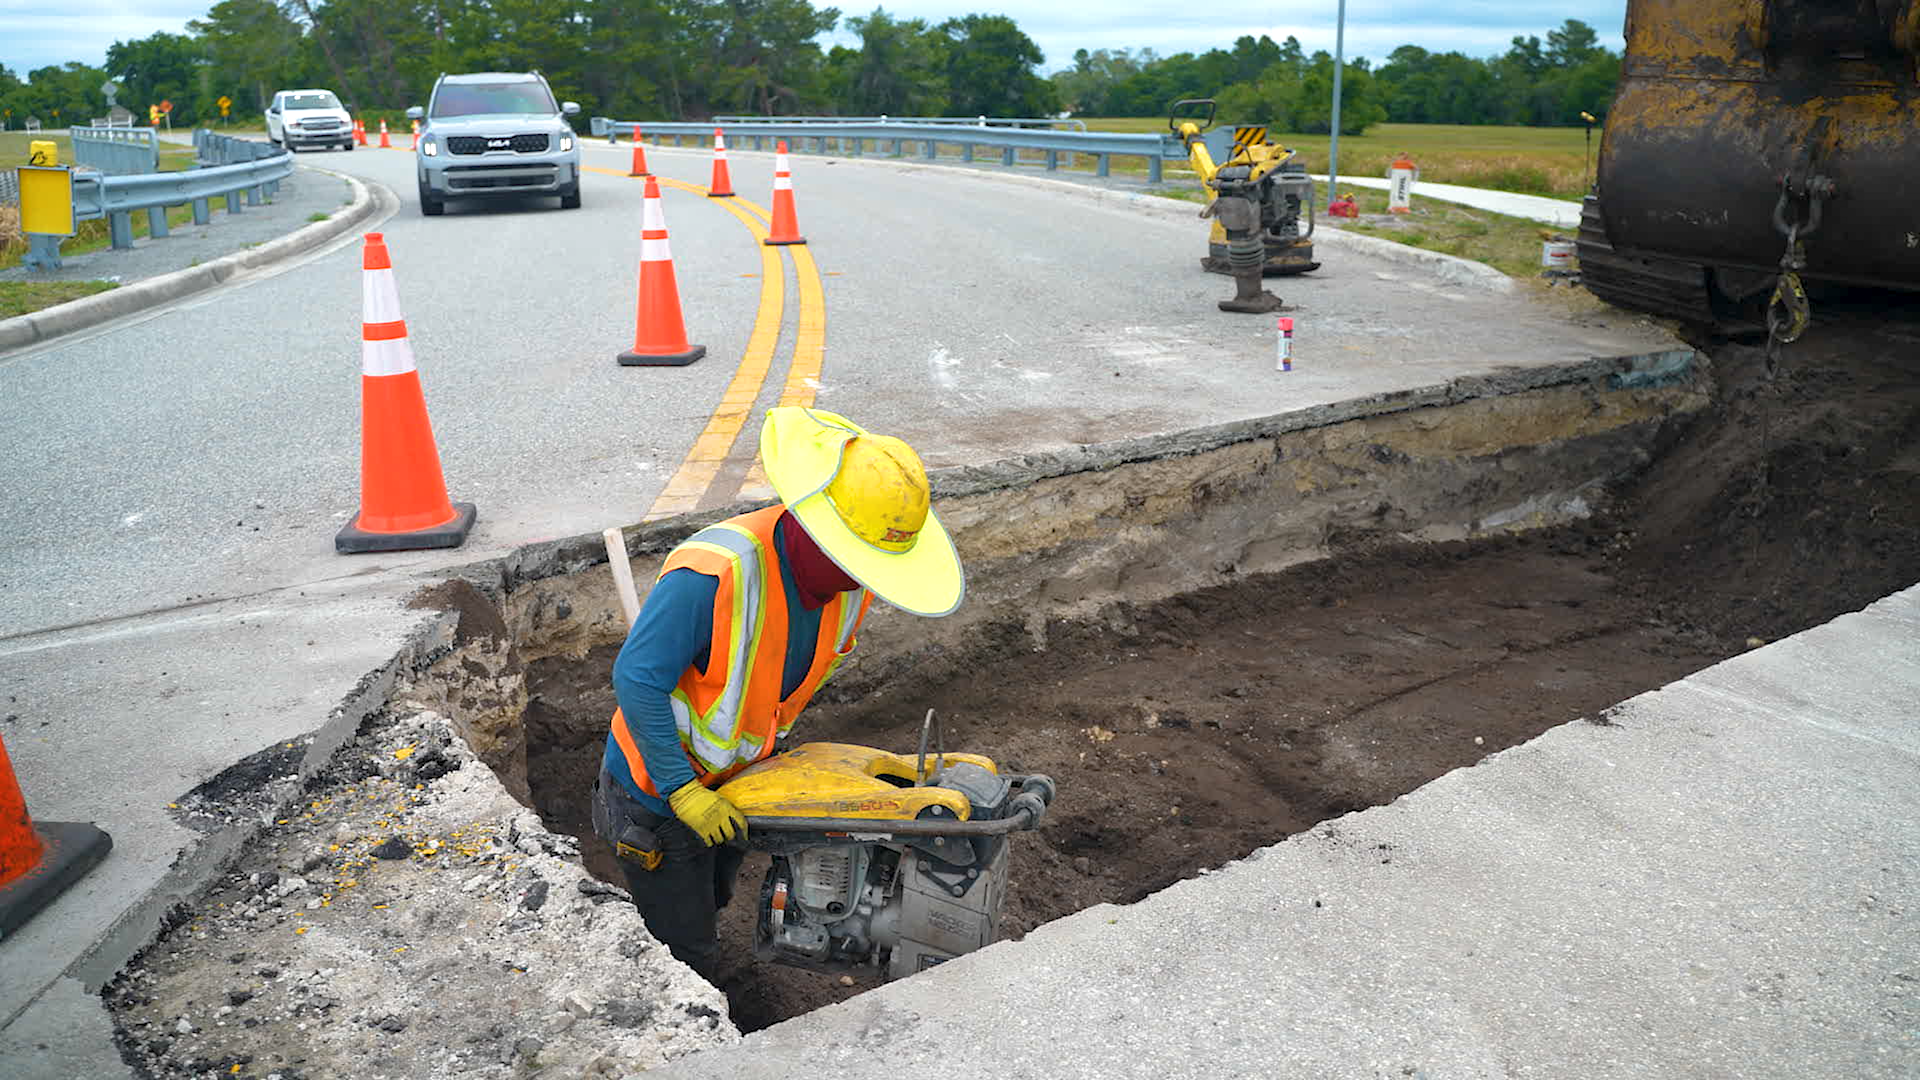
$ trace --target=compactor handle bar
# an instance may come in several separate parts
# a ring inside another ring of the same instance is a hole
[[[1198,130],[1205,131],[1213,125],[1216,107],[1215,99],[1180,99],[1169,105],[1169,129],[1176,135],[1180,134],[1179,123],[1183,119],[1180,114],[1183,107],[1204,105],[1206,109],[1205,120],[1198,123]]]
[[[1008,815],[1000,819],[979,821],[916,819],[900,820],[853,818],[747,816],[748,829],[772,832],[839,832],[904,836],[994,836],[1037,828],[1054,794],[1054,782],[1043,774],[1033,774],[1019,778],[1020,792],[1012,801]]]

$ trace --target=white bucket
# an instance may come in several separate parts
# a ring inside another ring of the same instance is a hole
[[[1574,242],[1562,240],[1551,240],[1542,242],[1541,264],[1545,269],[1568,271],[1573,270],[1576,246]]]

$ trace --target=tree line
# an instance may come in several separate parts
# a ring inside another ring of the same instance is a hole
[[[1006,15],[970,14],[937,21],[897,17],[880,8],[858,17],[802,0],[221,0],[182,34],[163,32],[110,46],[102,67],[76,61],[32,70],[24,80],[0,64],[0,105],[13,129],[33,115],[49,127],[83,124],[107,109],[100,87],[110,76],[122,85],[118,98],[144,123],[146,106],[169,99],[176,127],[218,122],[218,98],[229,97],[234,116],[253,121],[277,89],[327,86],[362,114],[393,113],[423,101],[440,72],[540,69],[560,97],[581,102],[584,113],[629,118],[703,119],[717,114],[828,115],[1160,116],[1175,97],[1215,97],[1223,120],[1262,122],[1300,133],[1329,130],[1333,61],[1324,51],[1307,56],[1296,38],[1242,37],[1230,48],[1160,57],[1150,49],[1077,51],[1070,67],[1042,77],[1040,48]],[[1474,124],[1569,124],[1584,110],[1603,114],[1618,76],[1619,61],[1584,23],[1571,19],[1545,39],[1517,36],[1507,54],[1481,59],[1404,45],[1378,66],[1357,58],[1343,68],[1342,131],[1356,133],[1382,120]],[[838,27],[858,44],[821,46],[818,39]]]

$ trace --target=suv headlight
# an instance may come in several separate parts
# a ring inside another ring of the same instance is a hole
[[[563,152],[574,150],[575,138],[570,131],[559,135],[559,150]]]
[[[437,139],[433,136],[429,135],[422,138],[420,145],[421,153],[427,156],[437,156]]]

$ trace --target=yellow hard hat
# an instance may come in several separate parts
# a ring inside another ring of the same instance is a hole
[[[818,409],[784,406],[768,410],[759,445],[762,465],[775,491],[816,544],[847,574],[894,607],[922,616],[943,616],[957,609],[964,595],[964,574],[949,535],[931,509],[930,486],[918,456],[905,442],[890,436],[874,435],[841,415]]]

